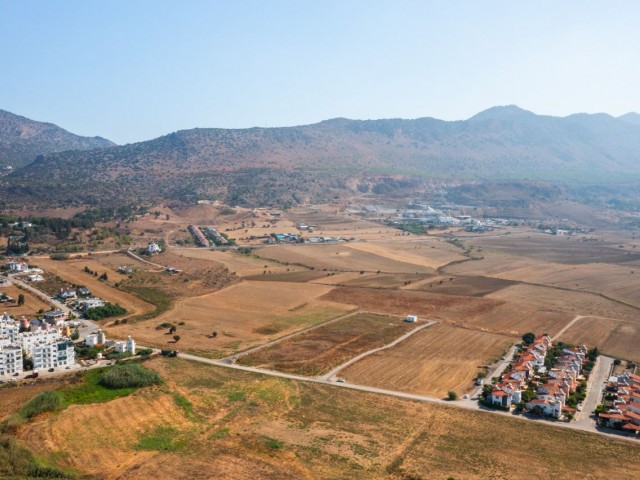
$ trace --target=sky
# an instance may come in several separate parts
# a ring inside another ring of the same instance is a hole
[[[78,135],[99,135],[121,144],[151,139],[174,131],[198,127],[237,128],[286,126],[313,123],[338,116],[357,119],[436,117],[447,120],[466,119],[491,106],[514,104],[539,114],[563,116],[579,112],[620,114],[640,110],[640,1],[539,0],[532,1],[285,0],[169,1],[159,0],[59,1],[0,0],[0,108],[36,120],[52,122]]]

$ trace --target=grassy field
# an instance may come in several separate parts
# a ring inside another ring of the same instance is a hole
[[[416,334],[392,348],[368,356],[340,372],[340,376],[352,383],[379,387],[389,389],[444,397],[450,389],[460,394],[465,393],[472,388],[475,375],[480,371],[479,366],[492,363],[504,353],[513,343],[513,339],[509,337],[454,327],[442,324],[436,324]]]
[[[387,344],[417,326],[405,322],[400,318],[364,313],[359,313],[283,341],[275,345],[239,358],[238,363],[290,373],[312,376],[323,374],[359,354]]]
[[[314,479],[351,478],[355,479],[412,478],[444,479],[527,478],[538,477],[569,478],[634,478],[640,474],[637,462],[628,461],[638,456],[638,446],[603,437],[495,415],[409,401],[322,385],[300,383],[196,364],[175,358],[150,362],[168,380],[165,389],[144,389],[132,395],[106,403],[74,406],[53,417],[44,417],[27,426],[19,435],[24,442],[60,465],[103,478],[141,479],[158,478],[191,479],[195,478]],[[193,406],[191,416],[175,400],[176,391]],[[80,429],[76,426],[91,424],[101,427]]]

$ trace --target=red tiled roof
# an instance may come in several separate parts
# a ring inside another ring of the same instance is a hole
[[[621,427],[624,429],[625,429],[637,431],[640,431],[640,425],[636,425],[629,423],[626,424]]]
[[[501,390],[494,390],[496,391],[492,391],[492,396],[506,396],[509,395],[505,392]]]

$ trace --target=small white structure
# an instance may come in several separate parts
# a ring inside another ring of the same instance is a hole
[[[11,273],[23,273],[28,271],[28,265],[24,262],[19,262],[11,261],[13,262],[8,262],[7,265]]]
[[[96,298],[90,298],[88,299],[83,300],[80,302],[83,306],[82,308],[85,312],[88,310],[92,308],[101,307],[105,305],[105,303],[103,300]]]
[[[44,281],[44,279],[42,275],[38,274],[29,274],[26,280],[29,282],[39,282]]]
[[[405,317],[405,322],[414,323],[417,321],[417,316],[415,315],[407,315],[406,319]]]
[[[128,352],[135,356],[136,350],[136,345],[134,340],[130,335],[126,341],[119,341],[115,343],[115,353],[123,353]]]
[[[148,244],[147,248],[147,252],[151,254],[156,253],[160,253],[161,251],[161,249],[159,245],[154,242],[152,242]]]
[[[90,347],[94,347],[98,345],[104,345],[106,342],[106,336],[104,332],[100,329],[86,336],[85,340],[85,344]]]

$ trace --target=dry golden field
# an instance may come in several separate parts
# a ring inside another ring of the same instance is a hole
[[[48,310],[52,307],[49,303],[45,302],[29,291],[20,289],[14,285],[8,285],[8,286],[0,288],[0,293],[3,293],[15,299],[16,302],[0,304],[0,314],[5,312],[14,318],[18,318],[22,316],[30,317],[40,310]],[[17,301],[19,294],[23,294],[25,298],[25,302],[23,306],[18,306]]]
[[[618,440],[477,411],[469,411],[349,390],[332,386],[289,381],[188,362],[178,359],[158,360],[147,363],[165,378],[164,386],[141,390],[132,396],[102,404],[74,406],[54,416],[43,415],[19,432],[19,437],[42,456],[61,466],[71,467],[100,479],[137,480],[157,478],[185,479],[355,479],[478,479],[581,478],[589,479],[634,478],[640,475],[640,467],[630,459],[637,458],[639,446]],[[95,425],[101,428],[78,428],[78,425]]]
[[[239,363],[256,367],[309,376],[317,376],[328,372],[333,368],[364,352],[386,345],[417,326],[406,322],[399,318],[365,313],[358,313],[354,315],[283,341],[271,346],[239,358]]]
[[[443,324],[435,324],[413,335],[406,340],[391,348],[370,355],[343,370],[339,374],[351,383],[435,396],[445,397],[448,391],[453,390],[460,394],[465,393],[471,389],[476,375],[483,365],[494,363],[515,341],[510,337],[450,326]]]
[[[398,256],[387,252],[385,256],[360,250],[351,246],[350,244],[316,245],[303,245],[272,247],[268,247],[257,250],[255,253],[262,258],[277,260],[282,263],[297,264],[315,268],[339,271],[354,271],[404,273],[433,273],[434,269],[430,266],[413,264],[408,261],[397,260]]]
[[[265,271],[273,273],[285,273],[288,271],[298,271],[307,269],[294,265],[290,265],[286,266],[272,260],[245,255],[238,254],[232,251],[220,251],[207,249],[181,248],[172,248],[171,251],[175,254],[200,261],[211,262],[215,262],[223,265],[232,272],[241,277],[246,277],[254,275],[261,275]]]
[[[116,327],[111,327],[110,331],[116,332],[120,335],[130,332],[140,344],[164,347],[173,340],[166,329],[156,331],[156,326],[164,322],[176,323],[185,322],[176,333],[182,337],[176,346],[184,350],[193,350],[213,356],[224,356],[250,347],[335,317],[353,310],[353,306],[318,299],[330,290],[329,286],[301,283],[242,281],[217,292],[196,297],[180,298],[169,311],[154,319]],[[217,338],[211,338],[213,330],[217,332]]]
[[[579,320],[560,336],[560,340],[579,345],[595,346],[605,354],[622,359],[640,362],[640,322],[631,322],[599,317],[587,317]]]

